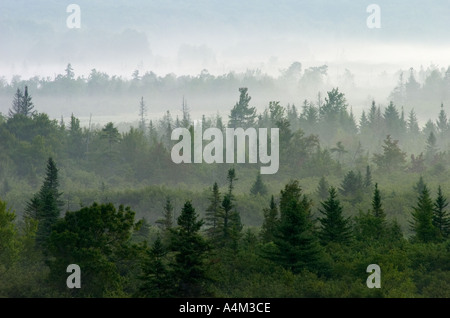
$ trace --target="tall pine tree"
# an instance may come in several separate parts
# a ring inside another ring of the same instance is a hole
[[[177,227],[172,230],[170,248],[175,254],[175,259],[171,266],[174,280],[175,278],[174,286],[177,297],[194,297],[207,296],[205,255],[208,250],[208,245],[206,241],[200,233],[200,229],[204,223],[203,220],[198,220],[198,216],[190,201],[186,201],[182,209],[181,213],[177,220]]]
[[[325,270],[323,260],[323,251],[317,238],[314,232],[313,225],[311,218],[311,202],[303,193],[296,179],[287,184],[281,192],[280,205],[280,219],[278,228],[274,239],[274,243],[277,249],[271,257],[275,262],[294,273],[298,273],[304,269],[307,269],[314,272],[321,272]]]
[[[273,195],[272,194],[269,208],[266,208],[263,210],[264,214],[264,220],[261,229],[261,234],[260,232],[261,240],[265,243],[272,242],[274,239],[278,223],[278,209]]]
[[[411,227],[415,234],[414,239],[419,242],[427,243],[435,241],[437,236],[437,232],[435,227],[433,224],[433,203],[427,186],[425,185],[422,192],[419,196],[417,201],[417,205],[413,208],[412,217]]]
[[[450,217],[447,212],[446,209],[448,205],[447,199],[444,196],[442,192],[441,186],[439,184],[438,191],[438,195],[434,203],[433,212],[433,226],[437,229],[439,237],[444,239],[448,237],[450,233]]]
[[[333,242],[340,244],[349,244],[352,236],[351,230],[350,219],[343,216],[343,208],[340,202],[337,198],[337,190],[332,186],[329,190],[329,198],[321,203],[322,208],[318,210],[324,216],[318,219],[321,225],[319,233],[319,237],[323,245]]]

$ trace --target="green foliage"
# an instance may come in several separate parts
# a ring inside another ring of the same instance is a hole
[[[405,158],[407,153],[401,151],[400,147],[398,145],[398,140],[392,140],[391,136],[387,135],[386,139],[384,141],[383,149],[383,153],[379,154],[374,154],[373,161],[377,164],[378,168],[382,171],[388,172],[398,170],[403,168],[406,162]]]
[[[272,194],[270,203],[269,208],[265,208],[263,211],[264,215],[264,219],[263,223],[261,227],[260,237],[262,242],[265,243],[273,242],[275,238],[276,233],[278,224],[278,209],[273,195]]]
[[[141,282],[139,289],[136,295],[138,297],[158,298],[163,297],[172,297],[173,284],[172,277],[168,268],[168,262],[167,251],[163,244],[161,239],[158,236],[151,248],[147,250],[146,255],[142,263],[142,274],[139,278]]]
[[[250,190],[250,193],[253,195],[261,195],[263,196],[267,194],[267,188],[264,183],[263,184],[262,178],[260,173],[258,173],[255,183],[252,186]]]
[[[287,184],[281,192],[280,205],[280,218],[279,225],[274,240],[276,249],[271,257],[273,261],[285,268],[295,273],[298,273],[305,269],[315,272],[323,273],[327,270],[322,249],[316,236],[315,235],[311,218],[311,203],[307,197],[303,194],[297,180],[294,180]]]
[[[72,296],[89,297],[95,297],[118,296],[123,295],[123,290],[126,284],[126,273],[122,271],[127,268],[130,272],[134,261],[127,263],[135,257],[135,252],[129,241],[134,227],[134,212],[128,207],[120,206],[118,210],[111,204],[100,204],[95,203],[89,207],[85,207],[75,212],[67,212],[64,217],[56,223],[50,236],[48,244],[48,250],[53,258],[49,260],[50,279],[61,292],[67,290],[66,283],[66,267],[70,264],[78,264],[82,270],[82,288],[69,290]]]
[[[425,185],[420,195],[417,199],[417,205],[413,208],[411,225],[412,229],[415,233],[414,241],[423,242],[432,242],[436,240],[437,236],[437,231],[433,223],[433,203],[427,186]]]
[[[349,244],[352,236],[352,230],[349,218],[345,218],[343,215],[343,209],[337,197],[337,192],[334,187],[330,187],[329,192],[329,196],[327,200],[321,203],[322,208],[318,211],[324,216],[319,218],[321,226],[319,233],[319,237],[322,244],[326,245],[328,243],[332,242],[340,244]]]
[[[433,205],[433,218],[432,222],[434,227],[437,229],[439,238],[442,239],[448,238],[450,231],[450,217],[446,209],[448,205],[447,199],[444,196],[442,192],[441,186],[439,184],[438,191],[438,195]]]
[[[251,97],[247,94],[248,89],[244,87],[239,89],[240,95],[239,102],[237,102],[231,111],[229,117],[229,121],[228,126],[231,128],[244,128],[253,127],[256,116],[256,111],[255,107],[250,107],[249,104]]]
[[[205,257],[208,250],[208,244],[200,233],[200,229],[204,223],[203,220],[199,220],[194,208],[189,200],[187,200],[177,221],[178,226],[172,230],[171,240],[169,248],[175,252],[175,261],[171,265],[173,273],[175,294],[180,297],[196,297],[208,295],[206,273]]]

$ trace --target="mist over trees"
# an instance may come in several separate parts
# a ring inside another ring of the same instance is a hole
[[[447,249],[449,233],[448,192],[450,182],[446,176],[450,161],[449,128],[445,98],[433,105],[427,122],[419,123],[414,109],[395,98],[385,104],[379,104],[376,97],[365,104],[360,115],[356,116],[343,88],[332,87],[323,92],[317,91],[327,71],[326,66],[303,70],[300,63],[293,63],[280,79],[251,75],[244,81],[261,87],[290,83],[299,89],[307,86],[316,93],[300,103],[284,103],[275,98],[258,107],[254,97],[259,91],[232,76],[218,77],[202,73],[201,77],[162,77],[135,74],[131,81],[111,77],[93,70],[89,79],[75,78],[72,66],[68,65],[65,74],[54,80],[18,81],[5,84],[0,88],[2,94],[9,93],[8,114],[0,116],[0,232],[2,243],[0,250],[0,295],[27,297],[45,296],[80,297],[349,297],[448,296],[447,284],[449,273]],[[194,136],[194,121],[201,121],[204,128],[279,128],[280,168],[275,175],[260,175],[260,164],[174,164],[169,153],[176,141],[170,139],[174,128],[184,127]],[[75,107],[68,118],[52,119],[36,101],[35,94],[59,95],[56,85],[69,96],[86,96],[95,101],[104,93],[134,95],[133,111],[136,122],[125,127],[116,122],[82,125]],[[168,94],[184,81],[191,89],[216,91],[228,86],[232,100],[221,113],[193,115],[194,103],[182,96],[177,101],[178,114],[163,108],[160,116],[151,116],[149,110],[158,107],[153,95],[142,91],[146,87]],[[81,291],[65,289],[66,265],[77,263],[90,280]],[[365,267],[378,262],[389,279],[382,290],[367,290]],[[413,99],[428,103],[425,84],[415,83],[411,74],[404,91],[417,94]],[[23,270],[24,279],[12,280]]]

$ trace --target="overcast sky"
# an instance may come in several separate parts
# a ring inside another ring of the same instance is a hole
[[[0,5],[0,75],[8,78],[13,74],[20,74],[24,79],[34,75],[52,76],[63,71],[68,62],[72,63],[77,75],[87,74],[91,68],[128,77],[137,68],[143,72],[151,70],[160,75],[172,72],[176,74],[199,74],[203,68],[214,74],[222,74],[231,70],[242,71],[248,68],[257,68],[275,76],[294,61],[299,61],[304,65],[337,64],[355,69],[361,66],[375,65],[391,68],[428,66],[432,63],[442,67],[448,66],[450,53],[450,1],[371,1],[227,0],[143,0],[133,1],[117,0],[113,1],[101,0],[69,1],[51,0],[1,0]],[[69,29],[65,23],[69,14],[65,10],[70,3],[78,4],[81,9],[81,29]],[[365,11],[372,2],[380,6],[381,28],[369,29],[366,21],[371,14]]]

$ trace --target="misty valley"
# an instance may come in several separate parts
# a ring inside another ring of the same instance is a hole
[[[128,80],[94,73],[89,79],[75,78],[70,63],[65,72],[54,79],[18,79],[1,82],[0,93],[2,100],[7,100],[7,109],[0,118],[0,297],[275,297],[450,297],[450,218],[448,209],[450,156],[450,123],[447,117],[450,93],[450,69],[430,70],[423,83],[417,81],[413,70],[393,88],[387,103],[378,103],[376,97],[364,104],[357,117],[347,99],[347,92],[337,87],[321,90],[301,103],[280,103],[276,94],[263,105],[255,105],[251,87],[282,86],[288,82],[284,76],[269,82],[258,77],[237,80],[233,77],[200,77],[167,79],[148,75]],[[121,95],[134,96],[135,122],[81,123],[74,109],[69,118],[54,119],[40,108],[40,101],[62,100],[73,105],[87,98],[92,106],[106,95],[112,99]],[[155,96],[178,92],[176,80],[199,90],[219,90],[228,84],[234,101],[220,112],[194,116],[183,95],[178,115],[160,109],[161,116],[148,116],[148,109],[156,103],[143,92],[158,91]],[[67,285],[69,265],[77,269],[82,283]],[[414,110],[424,106],[429,117],[420,119]],[[368,278],[376,274],[378,282],[369,286]],[[440,102],[430,95],[432,84]],[[377,272],[369,276],[368,268],[378,268]]]

